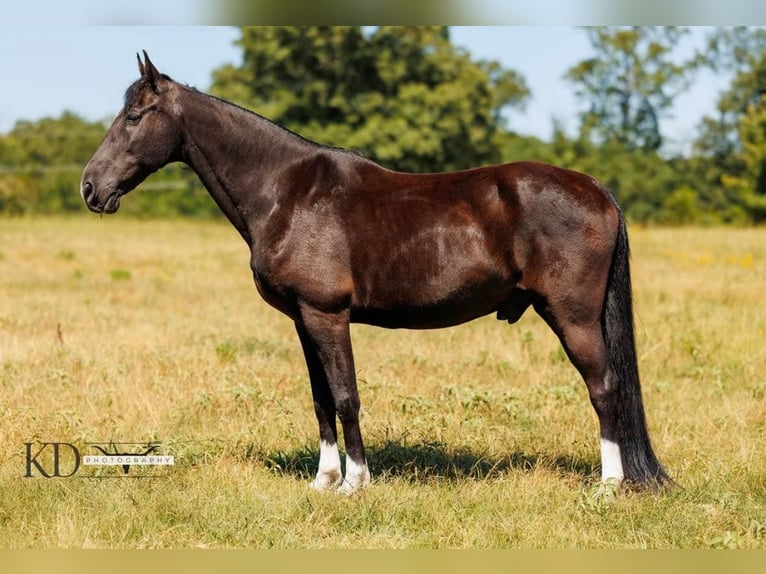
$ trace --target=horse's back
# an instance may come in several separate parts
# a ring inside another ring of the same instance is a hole
[[[511,207],[522,202],[529,207],[566,204],[575,209],[583,208],[593,213],[614,211],[616,204],[609,191],[594,178],[583,173],[537,161],[520,161],[445,172],[425,173],[413,173],[390,170],[359,156],[344,157],[345,166],[341,171],[346,173],[350,188],[359,195],[359,201],[399,204],[415,201],[440,207],[454,207],[458,205],[484,205],[498,209],[501,204]]]

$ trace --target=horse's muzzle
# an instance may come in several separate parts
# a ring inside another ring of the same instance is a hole
[[[117,191],[112,192],[105,201],[101,202],[91,181],[85,180],[81,186],[81,195],[86,205],[91,212],[102,214],[108,214],[115,213],[119,208],[121,194]]]

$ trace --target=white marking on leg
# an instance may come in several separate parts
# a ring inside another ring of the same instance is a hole
[[[624,477],[620,449],[619,445],[607,439],[601,438],[601,452],[602,474],[602,483],[610,479],[615,479],[620,483]]]
[[[363,488],[367,487],[370,482],[370,475],[366,460],[358,463],[346,456],[346,471],[345,478],[338,491],[344,494],[350,495]]]
[[[342,476],[340,458],[337,443],[330,443],[320,440],[320,455],[317,475],[311,484],[311,487],[317,490],[328,490],[336,488],[342,481]]]

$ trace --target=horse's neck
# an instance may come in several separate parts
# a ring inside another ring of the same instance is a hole
[[[281,171],[296,157],[306,152],[309,143],[255,114],[200,93],[189,92],[187,96],[188,102],[184,105],[185,131],[183,159],[199,177],[203,184],[227,217],[247,241],[251,243],[253,227],[260,215],[269,213],[277,199],[274,195]]]

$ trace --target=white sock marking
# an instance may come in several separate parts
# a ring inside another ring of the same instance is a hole
[[[342,478],[340,458],[337,443],[330,443],[320,440],[320,455],[317,475],[311,484],[311,487],[317,490],[327,490],[335,488],[342,483]]]
[[[619,445],[601,437],[601,452],[602,474],[602,482],[605,482],[609,479],[616,479],[618,482],[623,480],[624,476],[621,458],[621,454]]]
[[[360,489],[368,486],[370,482],[370,475],[366,460],[359,464],[347,456],[346,459],[346,472],[344,481],[339,490],[344,494],[350,495]]]

